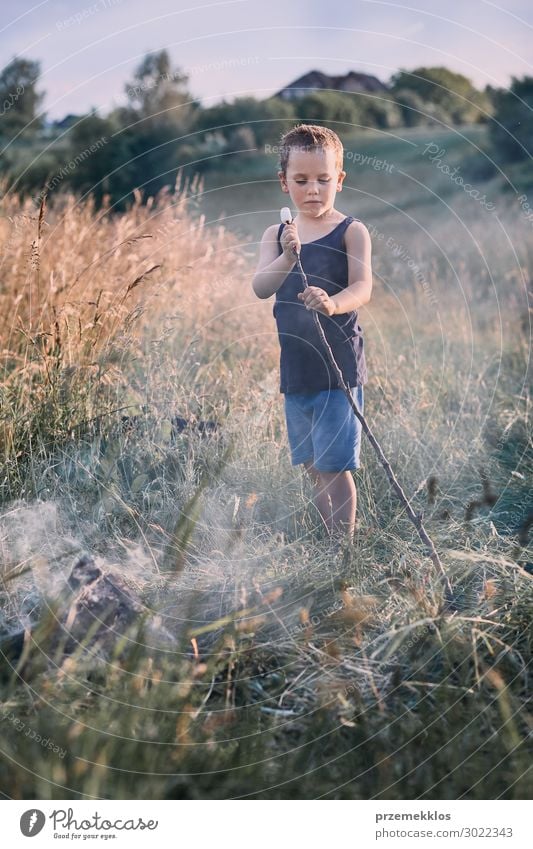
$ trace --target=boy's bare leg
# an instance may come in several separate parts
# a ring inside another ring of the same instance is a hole
[[[329,497],[331,501],[332,518],[331,525],[331,534],[343,539],[347,537],[349,541],[353,540],[356,523],[357,493],[355,483],[350,471],[334,473],[320,472],[320,487]]]
[[[314,503],[318,510],[329,534],[343,539],[347,537],[352,542],[356,525],[357,492],[354,480],[350,471],[335,473],[321,472],[315,469],[312,463],[308,462],[304,464],[313,482],[314,488]]]
[[[304,465],[312,480],[314,491],[313,501],[320,515],[328,533],[331,534],[332,526],[332,507],[329,493],[327,489],[324,485],[321,477],[322,473],[315,469],[311,461],[307,461]]]

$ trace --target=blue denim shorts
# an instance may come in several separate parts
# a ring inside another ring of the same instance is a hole
[[[292,466],[311,461],[318,471],[329,472],[338,472],[360,468],[359,460],[362,424],[355,415],[343,390],[338,388],[309,393],[293,393],[285,394],[285,411]],[[358,410],[362,413],[364,408],[363,385],[349,388]]]

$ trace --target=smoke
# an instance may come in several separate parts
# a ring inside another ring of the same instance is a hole
[[[9,632],[14,629],[31,625],[38,616],[44,598],[51,599],[61,595],[73,566],[83,553],[90,551],[90,538],[96,529],[93,522],[88,526],[71,516],[63,505],[55,501],[36,500],[30,503],[15,501],[0,514],[0,570],[4,591],[0,611],[0,631]],[[156,564],[139,543],[121,540],[117,550],[117,539],[107,556],[93,555],[97,564],[109,572],[119,573],[135,591],[141,592],[148,578],[156,573]]]

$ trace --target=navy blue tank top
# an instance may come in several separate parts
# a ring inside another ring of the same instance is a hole
[[[364,350],[363,331],[357,322],[358,312],[354,311],[329,317],[314,310],[308,310],[296,295],[304,290],[304,284],[296,262],[276,293],[273,314],[276,320],[280,347],[280,392],[285,394],[310,392],[340,388],[336,374],[329,362],[313,318],[316,312],[347,386],[364,385],[368,379]],[[309,285],[323,288],[331,297],[348,286],[348,261],[343,239],[346,228],[355,218],[348,216],[327,235],[310,243],[302,243],[300,257]],[[277,235],[279,254],[283,251],[279,240],[285,224],[280,224]]]

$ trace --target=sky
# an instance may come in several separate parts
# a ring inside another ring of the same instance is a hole
[[[265,98],[313,68],[329,74],[344,74],[351,70],[373,74],[385,83],[396,70],[443,65],[470,78],[479,88],[488,84],[508,88],[512,76],[533,75],[533,4],[528,0],[509,0],[505,3],[486,0],[412,0],[407,4],[392,0],[221,0],[211,2],[188,0],[9,0],[0,0],[0,66],[4,66],[15,56],[41,61],[40,90],[47,92],[43,107],[48,120],[63,118],[67,113],[83,114],[93,107],[102,115],[126,101],[124,88],[145,53],[167,48],[175,66],[189,74],[188,90],[206,106],[221,100],[247,95]]]

